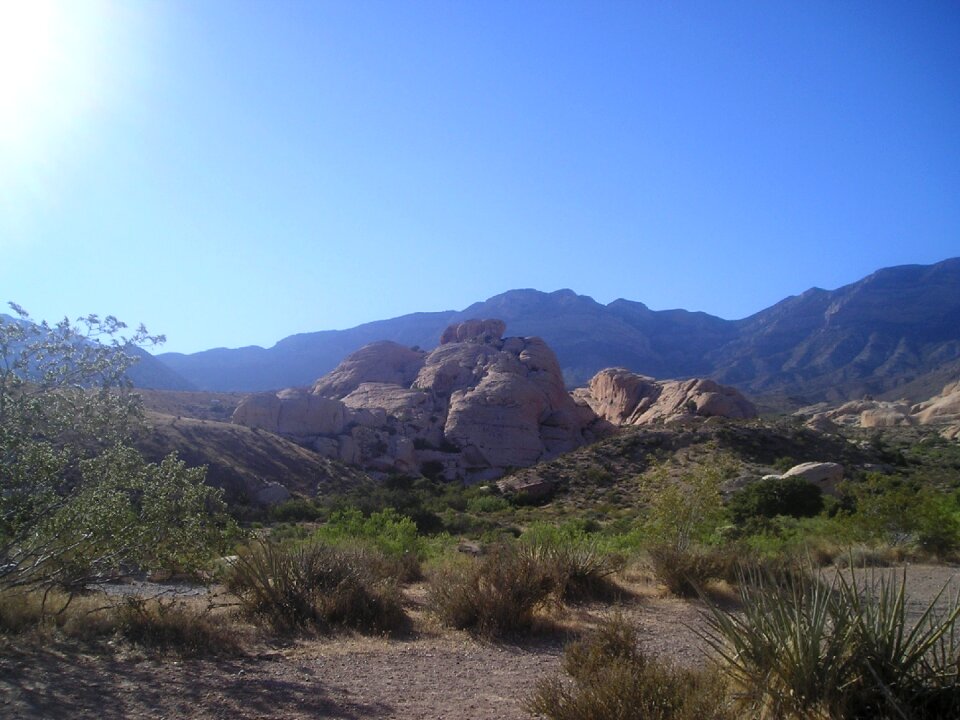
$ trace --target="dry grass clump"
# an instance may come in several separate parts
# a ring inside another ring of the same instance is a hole
[[[636,629],[621,616],[615,616],[601,625],[592,636],[569,645],[564,652],[563,668],[568,678],[556,677],[542,680],[526,704],[529,711],[552,720],[732,720],[725,681],[717,672],[681,669],[643,655],[638,649]]]
[[[622,555],[606,551],[596,542],[581,542],[551,543],[534,543],[524,548],[551,578],[554,592],[559,599],[570,601],[591,600],[612,600],[620,593],[619,588],[613,583],[613,576],[623,571],[627,559]]]
[[[459,629],[466,629],[483,636],[496,637],[527,631],[533,627],[536,613],[549,602],[556,586],[555,579],[534,554],[521,548],[503,545],[480,559],[458,558],[436,568],[430,578],[429,602],[432,609],[444,624]]]
[[[147,648],[189,656],[219,654],[240,654],[242,650],[240,636],[232,618],[197,601],[131,597],[119,599],[98,594],[88,595],[70,595],[57,591],[9,592],[0,593],[0,632],[10,635],[29,636],[42,642],[57,637],[89,642],[117,638]]]
[[[311,625],[316,627],[343,626],[367,632],[390,632],[398,630],[405,620],[400,591],[395,578],[385,575],[386,569],[392,567],[380,554],[370,549],[340,548],[314,543],[294,547],[265,542],[256,542],[240,551],[227,576],[227,587],[238,596],[247,615],[270,625],[274,630],[288,632]]]
[[[715,551],[692,549],[678,549],[672,546],[661,545],[650,548],[648,552],[654,576],[665,585],[670,593],[678,597],[696,597],[710,581],[721,579],[726,575],[729,560]]]
[[[184,600],[166,600],[129,597],[116,608],[119,634],[132,643],[155,650],[170,651],[186,656],[217,655],[241,655],[243,650],[235,623],[226,615]]]

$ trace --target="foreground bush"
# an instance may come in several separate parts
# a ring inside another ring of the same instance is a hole
[[[957,636],[960,597],[942,614],[936,613],[937,596],[914,623],[906,618],[905,577],[898,583],[857,580],[847,581],[840,575],[832,586],[808,579],[785,590],[757,577],[741,584],[742,613],[732,614],[714,608],[710,617],[711,630],[706,639],[724,661],[724,669],[741,691],[743,710],[766,717],[893,718],[926,719],[960,717],[960,640]]]
[[[534,524],[520,539],[523,551],[529,553],[552,579],[557,598],[572,601],[590,599],[610,600],[618,594],[618,589],[613,582],[613,576],[623,570],[626,563],[624,555],[614,552],[597,537],[587,532],[578,524],[572,523],[557,526],[542,524]]]
[[[621,617],[616,617],[603,623],[596,633],[588,639],[571,644],[564,652],[563,669],[570,679],[554,678],[541,681],[534,694],[527,702],[527,710],[553,720],[725,720],[734,717],[727,710],[728,702],[725,683],[716,672],[681,669],[646,657],[638,650],[636,629]]]
[[[59,592],[8,591],[0,593],[0,634],[27,636],[46,642],[54,637],[85,641],[101,641],[107,639],[120,639],[143,647],[187,656],[229,654],[234,655],[242,652],[240,637],[232,618],[202,603],[191,600],[164,600],[157,598],[130,597],[119,599],[99,594],[80,596]]]
[[[555,588],[555,580],[535,555],[521,548],[502,546],[481,559],[459,558],[437,568],[430,578],[429,602],[431,607],[443,623],[455,628],[469,630],[483,636],[502,636],[529,630],[533,626],[536,612],[548,603]]]
[[[243,608],[250,616],[266,622],[276,630],[289,631],[311,625],[322,627],[339,625],[372,632],[387,632],[399,629],[405,617],[396,579],[387,575],[384,569],[390,567],[382,555],[369,550],[331,547],[316,543],[295,547],[259,542],[241,550],[227,577],[227,587],[239,597]]]
[[[670,593],[679,597],[696,597],[709,581],[720,579],[725,576],[729,562],[717,552],[698,549],[678,549],[674,547],[661,545],[649,549],[648,554],[655,577],[666,586]]]

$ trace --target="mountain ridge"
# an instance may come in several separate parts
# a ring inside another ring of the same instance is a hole
[[[680,309],[652,310],[642,302],[619,298],[605,305],[567,288],[547,293],[530,288],[510,290],[456,311],[421,312],[367,323],[349,329],[302,333],[284,338],[270,348],[215,349],[187,355],[172,353],[156,355],[157,359],[201,390],[257,391],[307,385],[336,366],[342,358],[371,341],[386,340],[427,349],[435,347],[445,326],[473,318],[497,318],[506,322],[510,335],[542,337],[558,354],[567,386],[582,385],[600,369],[618,366],[658,378],[710,377],[760,396],[795,396],[795,404],[823,400],[840,400],[868,393],[879,394],[923,386],[922,377],[960,359],[960,258],[952,258],[930,265],[904,265],[880,269],[859,280],[832,290],[813,287],[740,320],[726,320],[705,312]]]

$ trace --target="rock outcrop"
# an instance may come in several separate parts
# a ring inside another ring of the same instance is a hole
[[[600,417],[616,425],[642,425],[660,421],[670,422],[692,417],[725,417],[739,419],[755,418],[758,410],[738,390],[707,379],[673,380],[659,381],[619,367],[599,371],[590,381],[588,387],[574,391],[574,397],[584,403]]]
[[[796,414],[807,418],[807,425],[819,427],[829,424],[837,426],[851,426],[869,428],[882,428],[920,425],[942,427],[941,434],[948,439],[957,439],[960,435],[960,380],[946,385],[940,394],[920,403],[910,404],[906,400],[892,401],[880,401],[869,398],[845,403],[836,408],[820,405],[799,410]]]
[[[311,388],[252,395],[239,405],[233,417],[234,422],[292,437],[324,454],[376,471],[416,473],[469,480],[496,479],[509,467],[528,466],[584,444],[605,426],[589,408],[576,402],[565,390],[562,373],[552,350],[539,338],[501,338],[506,325],[500,320],[472,320],[449,327],[443,332],[440,345],[429,354],[388,342],[370,344],[353,354]]]

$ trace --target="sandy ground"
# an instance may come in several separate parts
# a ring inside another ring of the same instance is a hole
[[[0,640],[0,718],[290,718],[334,718],[345,719],[376,718],[488,720],[529,718],[522,705],[540,678],[557,673],[564,643],[612,611],[608,606],[592,605],[569,609],[556,618],[557,628],[514,643],[478,642],[464,633],[440,630],[422,610],[422,589],[411,590],[413,629],[402,640],[345,636],[298,641],[282,647],[260,647],[239,658],[181,659],[124,652],[91,654],[71,645],[41,647]],[[696,629],[704,627],[700,603],[664,597],[657,587],[638,584],[636,597],[620,609],[639,626],[644,650],[687,666],[704,662],[705,651]],[[917,610],[949,581],[954,593],[960,588],[960,571],[950,567],[914,566],[907,569],[912,607]]]

